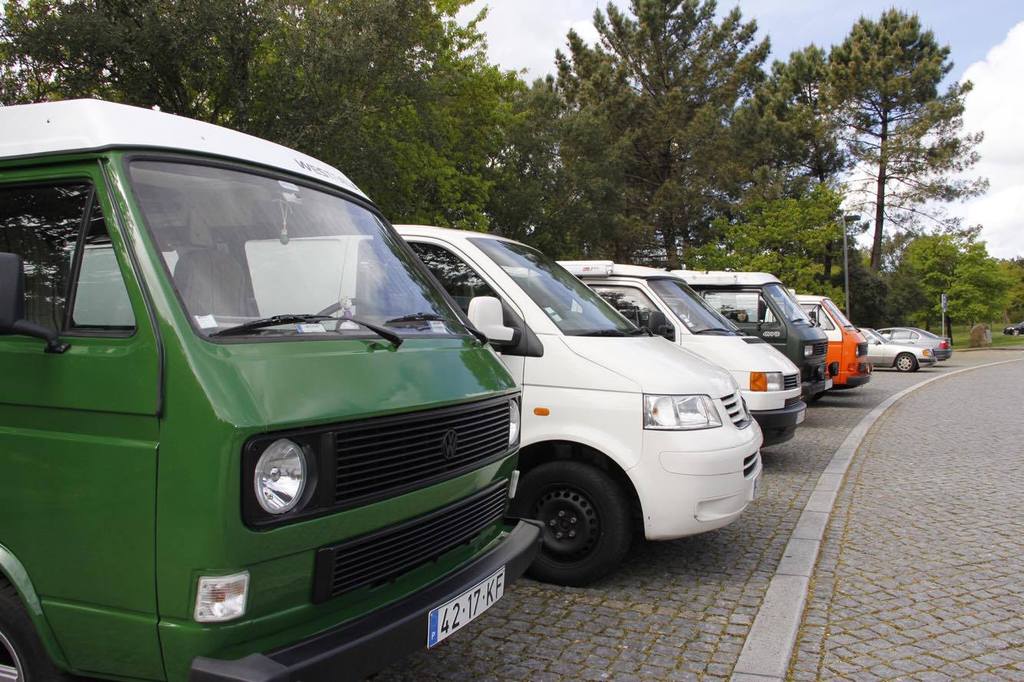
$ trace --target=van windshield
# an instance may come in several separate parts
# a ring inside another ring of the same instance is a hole
[[[810,325],[810,321],[806,313],[791,294],[780,283],[767,283],[762,288],[765,294],[774,304],[778,309],[784,319],[795,322],[803,322]]]
[[[326,334],[365,338],[374,336],[362,322],[392,329],[401,336],[463,334],[465,328],[380,219],[370,211],[344,198],[282,180],[234,170],[174,162],[139,161],[130,164],[131,182],[140,207],[184,307],[195,328],[204,336],[219,335],[234,327],[239,336],[294,336],[298,334]],[[276,316],[286,316],[287,322],[272,320]],[[297,320],[305,315],[324,319]]]
[[[564,334],[571,336],[621,336],[638,335],[642,332],[593,291],[554,261],[536,250],[521,244],[494,239],[471,238],[470,241],[500,266]]]
[[[664,302],[683,323],[691,333],[698,334],[711,331],[738,332],[738,328],[730,321],[713,308],[686,284],[680,280],[665,278],[656,278],[648,281],[649,286],[657,293]]]
[[[853,329],[854,326],[839,309],[834,302],[829,299],[822,299],[822,306],[826,308],[836,321],[843,327],[849,329]]]

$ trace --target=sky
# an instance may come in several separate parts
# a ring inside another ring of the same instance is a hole
[[[950,82],[967,78],[974,82],[974,90],[967,96],[964,129],[985,131],[985,139],[978,149],[982,159],[972,173],[989,178],[990,188],[986,195],[949,208],[950,213],[962,217],[966,225],[983,224],[982,238],[986,240],[991,254],[998,257],[1024,257],[1024,87],[1024,0],[741,0],[735,2],[719,1],[720,13],[738,5],[746,18],[756,20],[761,34],[770,38],[773,59],[781,59],[812,42],[825,47],[842,41],[860,15],[876,18],[890,6],[918,14],[924,26],[933,30],[939,42],[950,45],[954,67],[949,76]],[[464,21],[486,7],[490,10],[482,25],[491,60],[506,69],[523,70],[528,80],[554,72],[554,51],[564,48],[567,31],[574,28],[588,43],[597,39],[591,20],[595,9],[607,6],[606,0],[477,0],[460,13]],[[627,0],[616,0],[616,5],[627,6]]]

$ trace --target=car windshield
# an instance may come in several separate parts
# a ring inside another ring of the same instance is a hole
[[[625,336],[639,334],[639,329],[620,314],[609,304],[556,262],[534,249],[521,244],[502,240],[472,238],[470,241],[501,267],[564,334],[572,336]]]
[[[874,340],[883,343],[888,343],[888,341],[874,330],[869,328],[859,328],[860,333],[861,333],[870,340]]]
[[[239,336],[294,336],[298,334],[327,334],[366,338],[376,336],[365,324],[393,329],[400,336],[465,334],[466,330],[432,284],[377,215],[349,200],[308,187],[247,172],[174,162],[139,161],[131,163],[130,176],[139,205],[188,316],[199,333],[206,336],[238,332]]]
[[[676,279],[664,278],[656,278],[648,281],[649,286],[658,294],[665,303],[683,323],[691,333],[699,333],[709,330],[724,330],[738,333],[738,329],[735,325],[713,308],[684,282]]]
[[[785,319],[797,322],[804,322],[810,325],[811,323],[805,312],[791,294],[780,283],[768,283],[763,286],[763,290],[765,294],[777,307]]]
[[[849,321],[834,302],[827,298],[822,300],[822,304],[839,324],[845,328],[849,329],[853,329],[854,325]]]

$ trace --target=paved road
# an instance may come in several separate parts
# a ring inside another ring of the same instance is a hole
[[[524,580],[512,586],[503,600],[474,625],[433,650],[402,661],[377,677],[382,680],[465,679],[526,680],[627,679],[725,679],[731,674],[748,631],[798,517],[828,459],[859,419],[871,408],[898,390],[954,368],[1007,357],[1004,352],[958,353],[947,363],[909,375],[878,371],[869,384],[858,389],[826,395],[809,410],[808,418],[792,441],[763,451],[765,474],[761,496],[738,521],[721,530],[673,542],[639,543],[620,572],[590,588],[561,588]]]
[[[839,496],[821,552],[791,671],[793,679],[906,679],[927,680],[978,679],[1024,680],[1024,417],[1024,361],[964,373],[932,384],[902,400],[881,418],[863,443]]]

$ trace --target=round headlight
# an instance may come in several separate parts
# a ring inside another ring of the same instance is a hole
[[[262,454],[257,461],[254,477],[254,486],[257,499],[262,509],[271,514],[283,514],[295,508],[302,496],[306,483],[306,460],[304,452],[299,445],[287,439],[277,439]]]
[[[520,429],[520,414],[519,405],[517,401],[514,400],[509,402],[510,419],[509,445],[512,446],[518,441]]]

